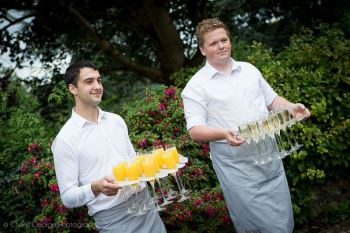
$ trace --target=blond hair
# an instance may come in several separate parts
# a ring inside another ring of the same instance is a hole
[[[224,28],[228,36],[230,36],[230,32],[226,24],[221,21],[218,18],[214,17],[216,18],[212,18],[206,19],[200,22],[196,27],[196,36],[198,43],[199,47],[202,47],[204,43],[204,35],[207,33],[219,28]]]

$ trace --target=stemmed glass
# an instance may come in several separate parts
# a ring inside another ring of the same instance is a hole
[[[113,173],[114,177],[117,182],[121,182],[125,181],[126,175],[126,169],[125,167],[127,163],[127,161],[123,161],[119,163],[112,168]],[[127,212],[128,214],[132,214],[133,212],[129,206],[128,199],[126,195],[126,192],[127,186],[122,186],[123,195],[124,197],[124,201],[126,202],[127,208]]]
[[[292,125],[298,121],[298,119],[293,119],[288,110],[286,109],[284,109],[282,113],[284,119],[286,123],[286,131],[287,135],[289,130],[289,133],[290,137],[292,140],[294,145],[292,147],[293,150],[295,151],[301,148],[303,145],[298,143],[291,127]]]
[[[266,152],[264,158],[266,159],[262,160],[261,164],[264,164],[272,161],[273,159],[274,158],[270,156],[270,153],[267,145],[266,142],[267,137],[269,137],[270,139],[271,141],[271,136],[270,138],[269,135],[268,129],[266,129],[264,122],[266,122],[266,118],[262,118],[264,119],[261,119],[256,122],[258,127],[259,135],[259,136],[263,142],[265,149]]]
[[[162,207],[159,205],[157,195],[155,189],[156,169],[153,158],[148,156],[143,160],[143,162],[142,163],[144,171],[145,176],[147,181],[148,181],[151,186],[153,195],[153,198],[152,198],[156,206],[156,210],[159,211],[161,211],[165,209],[166,208]]]
[[[180,199],[177,201],[180,202],[184,201],[190,198],[187,196],[186,195],[186,190],[182,187],[180,182],[176,174],[178,170],[176,161],[175,160],[173,153],[174,152],[170,150],[166,150],[163,154],[162,157],[166,167],[168,171],[172,176],[175,180],[180,194]]]
[[[142,215],[146,213],[144,211],[143,213],[143,208],[139,206],[139,199],[138,194],[139,190],[139,182],[138,180],[141,175],[140,172],[140,161],[141,157],[136,157],[136,159],[128,162],[125,167],[126,172],[126,176],[129,182],[130,182],[130,186],[132,187],[135,194],[136,198],[135,202],[131,203],[131,208],[134,212],[134,215]]]
[[[277,142],[278,142],[275,134],[276,130],[279,130],[278,128],[276,129],[276,126],[273,119],[269,113],[269,117],[262,122],[265,133],[267,134],[268,138],[270,138],[272,144],[274,148],[275,154],[276,159],[281,159],[282,157],[281,155],[282,153]]]
[[[167,150],[171,151],[173,154],[174,159],[177,165],[177,168],[180,169],[184,167],[186,165],[183,163],[180,164],[180,154],[179,154],[177,149],[175,145],[174,144],[170,144],[167,148]],[[183,181],[181,178],[179,171],[177,172],[176,173],[176,177],[177,175],[180,184],[182,188],[182,192],[187,193],[191,192],[189,191],[191,190],[186,189]]]
[[[273,119],[273,123],[275,124],[276,129],[275,131],[277,143],[279,144],[281,149],[280,150],[280,155],[281,159],[282,159],[291,153],[291,152],[286,149],[282,139],[281,133],[283,126],[284,128],[283,122],[280,118],[278,112],[273,111],[271,114],[271,118]]]
[[[253,143],[255,144],[257,151],[258,152],[256,157],[254,157],[254,163],[257,164],[261,164],[265,163],[262,157],[263,155],[259,147],[259,139],[260,135],[257,123],[255,122],[249,122],[251,123],[242,124],[238,126],[238,130],[240,135],[245,139],[248,144]]]
[[[256,145],[256,146],[258,153],[257,158],[255,160],[255,164],[264,164],[265,162],[263,158],[263,154],[259,147],[259,141],[260,135],[258,127],[257,122],[249,122],[248,125],[250,136],[252,140]]]
[[[159,173],[158,177],[160,178],[164,178],[165,182],[165,186],[167,187],[167,191],[166,200],[169,201],[175,199],[177,195],[177,193],[173,190],[168,181],[168,176],[164,176],[160,177],[161,172],[162,173],[166,173],[167,174],[165,169],[163,169],[164,164],[163,161],[162,156],[164,152],[164,150],[163,146],[159,145],[158,146],[154,146],[152,154],[159,169]],[[160,182],[159,178],[158,181]]]
[[[138,183],[139,174],[136,163],[133,161],[122,161],[113,167],[112,169],[115,179],[118,183],[118,185],[122,187],[123,191],[123,195],[126,203],[127,204],[128,214],[141,215],[145,214],[146,212],[145,208],[141,208],[139,205],[139,200],[138,193],[141,189]],[[133,193],[135,194],[136,199],[134,202],[130,203],[129,204],[128,199],[126,195],[126,191],[127,187],[129,187],[133,189]]]
[[[280,127],[281,137],[282,139],[282,134],[286,137],[284,137],[287,141],[287,145],[289,149],[289,150],[286,155],[288,155],[295,151],[296,150],[293,145],[288,135],[287,130],[287,121],[285,117],[286,116],[285,113],[288,113],[289,116],[288,110],[282,108],[278,108],[280,109],[276,111],[277,116],[280,123]]]

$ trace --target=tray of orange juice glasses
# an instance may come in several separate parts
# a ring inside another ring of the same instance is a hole
[[[133,158],[132,160],[120,162],[112,167],[113,174],[118,186],[122,187],[139,183],[140,182],[149,181],[166,177],[167,175],[178,171],[178,169],[183,168],[186,164],[188,162],[188,158],[183,156],[179,154],[175,146],[171,146],[165,150],[161,146],[161,148],[156,149],[149,153],[140,154]]]

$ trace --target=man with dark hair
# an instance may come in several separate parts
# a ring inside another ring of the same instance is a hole
[[[51,147],[54,157],[55,171],[63,204],[68,208],[72,208],[87,205],[89,215],[93,216],[97,229],[101,232],[128,232],[132,233],[137,232],[142,233],[147,232],[151,233],[156,232],[162,233],[167,232],[157,211],[148,211],[145,215],[135,216],[127,214],[128,204],[137,201],[133,189],[126,187],[122,189],[116,184],[112,175],[112,166],[122,161],[131,159],[136,155],[128,135],[127,127],[124,121],[119,115],[103,111],[98,106],[103,94],[102,78],[96,66],[89,61],[78,61],[67,68],[64,78],[68,88],[74,97],[75,103],[71,117],[62,128],[56,137]],[[137,195],[145,203],[149,201],[146,188]]]
[[[274,110],[284,106],[295,117],[307,117],[311,114],[303,104],[290,102],[277,94],[264,79],[258,69],[249,63],[236,61],[231,58],[231,45],[228,27],[217,18],[204,20],[197,25],[196,34],[200,51],[206,58],[206,64],[191,79],[182,92],[187,128],[192,139],[199,141],[210,142],[210,150],[213,167],[218,177],[234,225],[238,233],[256,232],[263,233],[283,233],[292,232],[294,227],[292,208],[289,190],[282,162],[278,160],[262,165],[254,164],[253,156],[257,156],[257,151],[252,144],[245,143],[242,137],[237,134],[237,127],[239,123],[253,122],[262,117],[268,116],[269,110]],[[271,155],[275,152],[271,148]]]

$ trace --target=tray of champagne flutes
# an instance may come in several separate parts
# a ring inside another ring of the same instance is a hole
[[[258,120],[238,125],[238,131],[241,137],[245,139],[247,143],[252,145],[256,150],[258,152],[254,159],[255,164],[264,164],[277,159],[282,159],[296,151],[302,147],[302,144],[298,143],[292,129],[292,126],[304,118],[293,118],[287,109],[281,109],[277,111],[271,111],[268,116]]]

